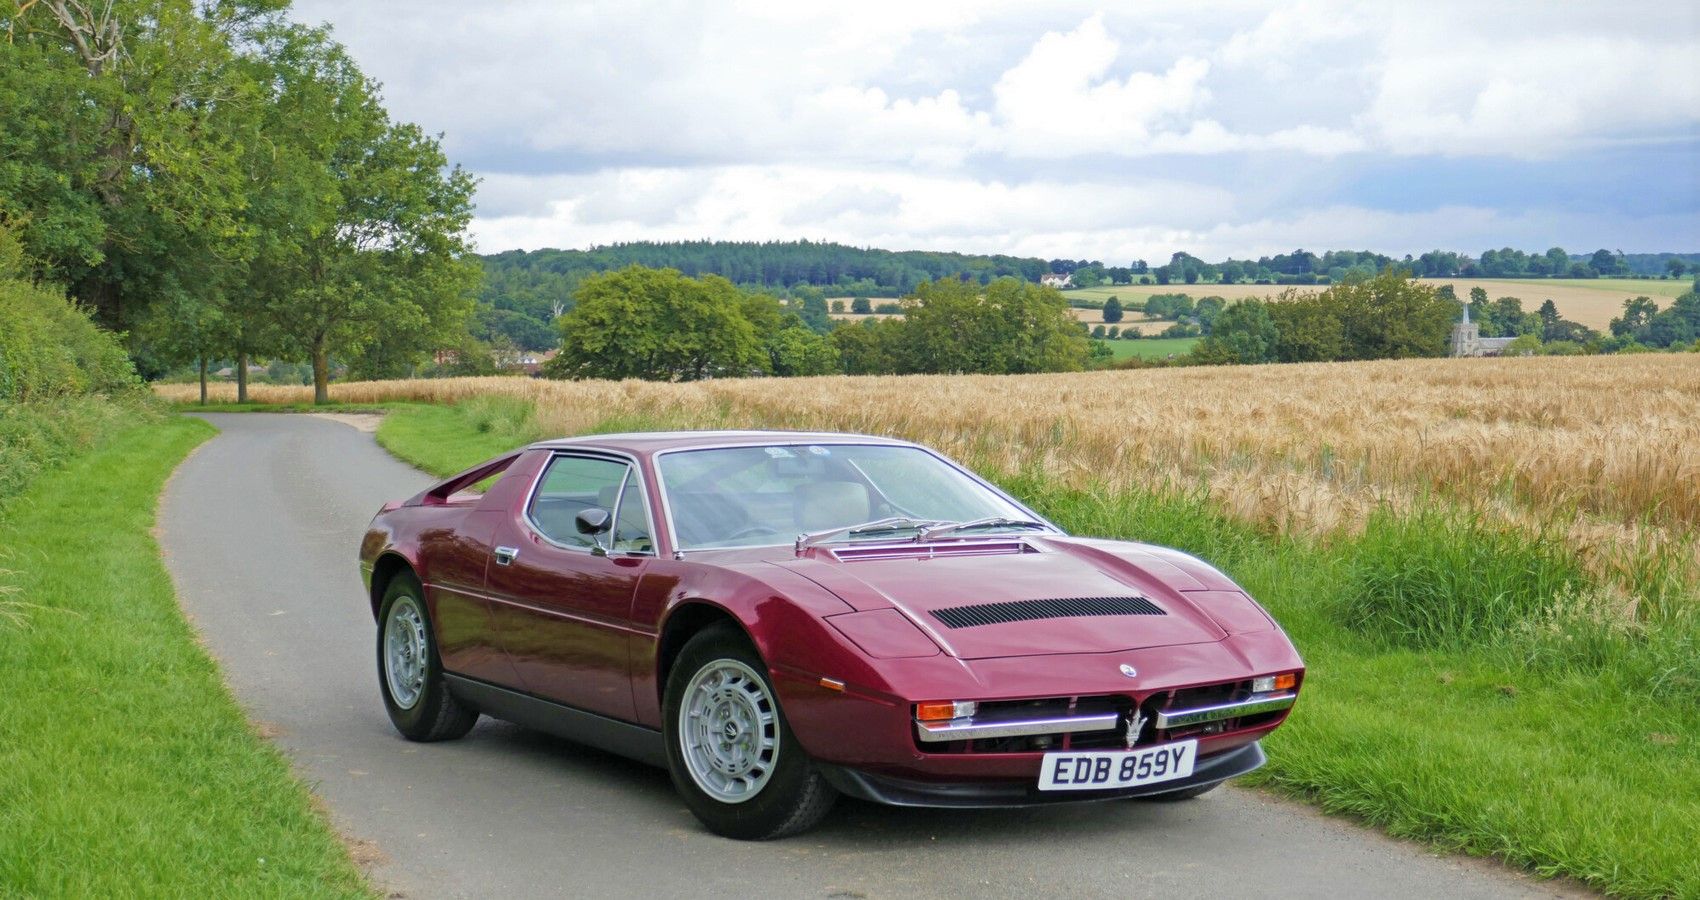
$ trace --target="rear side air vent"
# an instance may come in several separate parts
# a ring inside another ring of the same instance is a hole
[[[1021,621],[1058,618],[1100,616],[1165,615],[1165,611],[1143,596],[1088,597],[1014,601],[952,607],[932,611],[933,616],[950,628],[961,628]]]

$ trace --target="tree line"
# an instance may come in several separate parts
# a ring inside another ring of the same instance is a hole
[[[541,350],[554,346],[553,320],[572,306],[577,286],[588,276],[633,265],[675,269],[689,276],[715,274],[745,289],[763,291],[794,299],[817,297],[854,297],[857,310],[873,309],[872,299],[897,300],[923,283],[946,279],[968,280],[984,286],[1004,276],[1035,282],[1048,273],[1069,275],[1073,287],[1134,284],[1181,285],[1251,283],[1308,286],[1368,278],[1396,269],[1431,277],[1614,277],[1655,274],[1676,277],[1700,269],[1700,254],[1623,254],[1602,249],[1587,255],[1573,255],[1557,247],[1533,254],[1509,248],[1484,250],[1479,256],[1440,250],[1398,258],[1366,250],[1296,251],[1259,257],[1208,262],[1185,252],[1175,252],[1167,263],[1154,266],[1139,258],[1121,266],[1095,260],[883,250],[809,241],[740,242],[692,241],[623,243],[581,250],[510,251],[481,257],[484,273],[471,333],[482,340],[507,342],[524,349]]]
[[[1505,296],[1489,302],[1485,288],[1472,288],[1468,302],[1456,298],[1450,285],[1437,287],[1411,279],[1406,273],[1392,269],[1373,278],[1353,280],[1313,293],[1287,292],[1271,300],[1246,299],[1224,304],[1218,297],[1199,300],[1191,321],[1206,335],[1180,364],[1246,364],[1276,362],[1309,362],[1445,356],[1451,331],[1466,305],[1482,336],[1517,338],[1504,352],[1513,355],[1635,352],[1655,349],[1700,350],[1700,281],[1663,310],[1647,296],[1624,301],[1624,314],[1611,322],[1609,336],[1562,317],[1550,298],[1533,311],[1524,311],[1520,298]]]
[[[38,282],[62,284],[104,327],[128,334],[129,350],[145,375],[190,362],[235,357],[242,376],[254,355],[310,360],[318,399],[324,401],[333,356],[354,375],[377,376],[407,372],[426,350],[463,333],[479,272],[464,238],[475,181],[447,162],[436,138],[388,116],[376,85],[325,31],[289,22],[284,0],[102,0],[28,0],[0,22],[0,108],[7,110],[0,148],[0,223],[17,235]]]
[[[1011,277],[999,278],[986,285],[967,279],[945,278],[920,284],[901,303],[903,316],[815,328],[803,317],[801,303],[742,288],[717,275],[690,276],[676,270],[634,266],[586,277],[578,289],[576,306],[557,320],[561,351],[542,370],[546,376],[564,378],[635,378],[671,381],[764,375],[959,373],[1000,374],[1081,370],[1092,361],[1092,344],[1059,292]]]

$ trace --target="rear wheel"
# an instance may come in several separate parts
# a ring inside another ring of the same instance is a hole
[[[687,806],[710,830],[727,837],[748,840],[768,840],[798,833],[816,824],[831,807],[837,795],[804,752],[788,726],[766,673],[766,666],[744,636],[733,627],[717,626],[695,635],[682,650],[669,675],[664,704],[664,726],[670,775]]]
[[[380,687],[389,716],[396,729],[409,740],[427,742],[463,737],[474,725],[479,714],[450,695],[441,669],[428,612],[419,583],[409,572],[392,577],[380,608],[377,653]]]

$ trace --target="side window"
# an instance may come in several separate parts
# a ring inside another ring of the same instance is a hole
[[[594,542],[591,536],[580,534],[575,523],[578,513],[587,508],[602,508],[612,512],[629,467],[625,463],[592,457],[556,456],[550,463],[531,502],[530,517],[540,532],[556,542],[570,546],[590,548]]]
[[[646,504],[641,485],[633,471],[628,472],[621,495],[615,521],[615,532],[613,548],[617,552],[640,553],[654,553],[654,548],[651,536],[651,527]]]

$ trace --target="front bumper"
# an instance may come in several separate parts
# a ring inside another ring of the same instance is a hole
[[[846,767],[817,763],[826,779],[840,792],[856,798],[896,806],[966,808],[1022,807],[1062,803],[1100,801],[1160,795],[1215,783],[1253,771],[1264,764],[1266,757],[1259,743],[1254,741],[1237,748],[1199,759],[1192,775],[1184,779],[1131,788],[1102,791],[1038,791],[1035,780],[978,782],[912,780]]]

